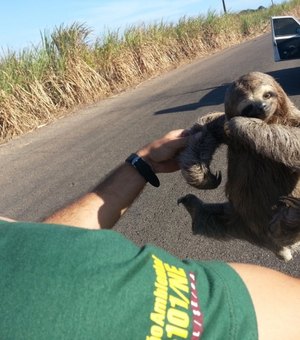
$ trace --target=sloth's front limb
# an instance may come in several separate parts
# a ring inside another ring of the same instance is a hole
[[[225,123],[225,133],[233,142],[237,142],[268,158],[292,168],[300,170],[300,127],[294,127],[278,124],[267,124],[260,119],[241,117],[234,117]]]
[[[199,189],[213,189],[219,186],[221,182],[221,173],[212,174],[209,167],[213,156],[220,144],[224,143],[224,128],[225,117],[224,113],[219,112],[213,113],[200,118],[196,124],[190,129],[191,136],[188,144],[185,150],[180,154],[179,161],[183,177],[184,177],[188,184]]]
[[[220,172],[212,174],[209,167],[214,153],[218,145],[217,145],[213,136],[205,130],[203,133],[192,136],[188,145],[185,150],[181,153],[179,162],[182,174],[188,184],[199,189],[213,189],[218,187],[221,182],[222,177]]]

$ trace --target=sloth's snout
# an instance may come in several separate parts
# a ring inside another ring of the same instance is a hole
[[[267,108],[267,104],[264,102],[259,102],[255,103],[255,109],[259,112],[265,112]]]
[[[242,112],[242,116],[246,117],[255,118],[259,118],[266,113],[267,109],[268,108],[266,103],[264,102],[255,102],[248,105],[244,108]]]
[[[263,102],[256,102],[255,105],[254,113],[253,118],[258,118],[265,119],[268,114],[269,107],[267,103]]]

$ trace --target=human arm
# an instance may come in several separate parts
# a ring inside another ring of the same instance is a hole
[[[95,189],[85,195],[76,201],[46,218],[43,222],[46,223],[61,224],[90,229],[111,229],[119,219],[130,206],[142,191],[146,184],[146,181],[132,165],[124,162],[107,175],[105,179],[98,184]],[[142,157],[152,168],[155,173],[164,173],[173,172],[179,169],[176,158],[178,154],[185,146],[187,141],[187,137],[183,137],[183,130],[175,130],[168,133],[164,136],[146,145],[136,152],[138,156]]]
[[[0,221],[11,222],[15,222],[15,220],[4,216],[0,216]]]
[[[230,266],[237,272],[244,282],[249,292],[255,309],[258,327],[259,340],[276,340],[287,339],[294,340],[299,339],[299,329],[298,318],[300,314],[300,279],[292,277],[272,269],[256,265],[237,263],[230,263]]]
[[[225,123],[225,131],[228,136],[234,140],[242,144],[260,154],[270,159],[284,164],[289,167],[300,170],[300,128],[296,127],[286,126],[278,124],[267,124],[260,119],[241,117],[234,117]]]

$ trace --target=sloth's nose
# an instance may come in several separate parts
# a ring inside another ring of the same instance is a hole
[[[262,102],[256,102],[255,104],[255,108],[260,111],[265,111],[266,107],[267,107],[266,103]]]
[[[245,117],[249,117],[258,118],[263,115],[264,115],[267,107],[266,103],[262,102],[252,102],[252,103],[245,107],[242,111],[241,115]]]

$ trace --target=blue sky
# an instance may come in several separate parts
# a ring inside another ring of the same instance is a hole
[[[100,36],[108,30],[113,31],[120,29],[121,33],[124,28],[141,23],[152,23],[161,21],[168,22],[177,22],[178,19],[184,16],[192,17],[201,14],[205,15],[210,10],[216,11],[218,14],[223,12],[222,0],[126,0],[50,0],[46,1],[28,0],[11,0],[1,2],[0,21],[0,49],[5,51],[8,48],[15,50],[38,45],[40,41],[40,33],[46,31],[51,32],[53,28],[62,24],[68,25],[74,22],[84,23],[93,30],[93,36]],[[256,9],[261,5],[267,7],[271,5],[272,1],[268,0],[224,0],[228,11],[239,11],[243,9]],[[274,3],[278,4],[283,1],[275,0]]]

